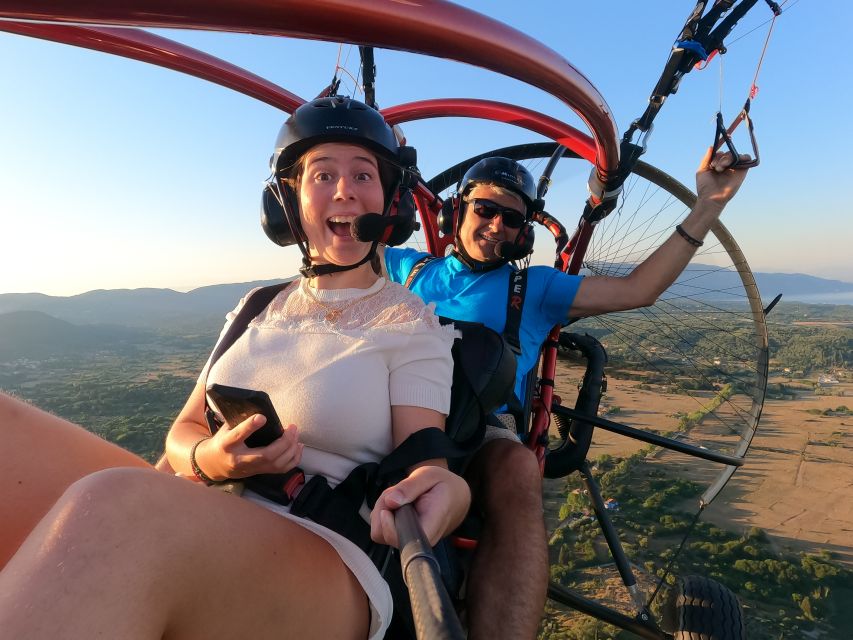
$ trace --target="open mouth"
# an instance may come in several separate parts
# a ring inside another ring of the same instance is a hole
[[[354,216],[335,216],[328,219],[326,223],[329,228],[335,236],[351,238],[352,237],[351,224],[354,219]]]

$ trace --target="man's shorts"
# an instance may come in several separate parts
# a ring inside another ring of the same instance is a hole
[[[492,414],[487,417],[487,424],[480,448],[487,443],[499,439],[506,439],[521,443],[516,431],[516,425],[514,417],[510,414]]]

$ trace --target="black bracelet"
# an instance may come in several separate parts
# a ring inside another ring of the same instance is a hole
[[[704,242],[696,239],[686,232],[680,224],[675,227],[675,228],[679,235],[691,245],[695,247],[699,247],[703,246]]]
[[[193,473],[198,480],[208,485],[216,484],[216,481],[215,481],[204,473],[199,466],[196,459],[196,450],[201,443],[211,438],[211,436],[207,436],[197,441],[192,447],[190,453],[190,462]]]

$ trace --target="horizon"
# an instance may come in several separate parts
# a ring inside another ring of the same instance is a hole
[[[213,282],[189,286],[153,286],[96,288],[65,294],[52,294],[39,291],[22,291],[0,292],[0,297],[7,295],[41,295],[58,298],[71,298],[97,292],[116,291],[139,291],[143,290],[170,291],[178,293],[189,293],[196,290],[210,287],[239,285],[267,281],[281,281],[295,276],[274,276],[267,278],[255,278],[247,280],[233,280],[225,282]],[[800,272],[782,272],[752,271],[755,276],[773,276],[817,278],[822,280],[840,283],[851,287],[851,291],[818,293],[805,293],[783,294],[783,301],[792,301],[807,302],[799,299],[786,300],[786,295],[807,296],[812,296],[824,299],[839,295],[842,299],[850,298],[850,302],[842,302],[834,303],[822,302],[818,304],[853,304],[853,281],[847,281]],[[762,292],[767,299],[772,299],[776,292]]]
[[[0,216],[7,243],[0,255],[0,293],[37,292],[64,297],[99,289],[169,288],[185,291],[217,283],[275,279],[296,273],[300,258],[294,246],[283,250],[268,241],[257,223],[260,195],[272,143],[285,114],[233,91],[169,70],[107,54],[0,32],[0,56],[17,62],[8,69],[10,91],[0,106],[3,152],[0,156]],[[792,0],[784,4],[764,61],[752,110],[762,160],[722,216],[756,273],[799,273],[853,283],[852,226],[847,199],[826,188],[826,167],[843,166],[849,133],[833,124],[844,122],[853,87],[837,80],[819,59],[842,59],[841,41],[822,37],[824,22],[847,23],[853,16],[851,4],[834,0],[820,4]],[[473,0],[459,3],[528,33],[570,61],[600,89],[622,130],[641,113],[689,8],[684,0],[666,0],[648,8],[604,0],[595,6],[552,6],[541,0],[519,13],[516,3]],[[727,56],[718,56],[706,73],[691,73],[662,110],[644,159],[692,188],[694,167],[713,136],[713,115],[721,105],[727,122],[737,113],[752,80],[766,33],[767,8],[759,4],[732,33]],[[578,117],[557,100],[529,86],[465,64],[377,49],[377,99],[383,107],[421,99],[462,95],[515,102],[587,130]],[[155,32],[241,66],[307,98],[329,82],[339,51],[337,44],[237,34],[160,30]],[[532,134],[504,125],[452,118],[406,124],[407,140],[418,149],[420,167],[427,178],[464,158],[499,146],[530,141]],[[586,170],[569,169],[555,179],[546,208],[573,229],[585,199]],[[601,56],[599,32],[589,28],[605,15],[613,41],[631,43],[631,56]],[[539,239],[535,263],[548,264],[547,243]],[[789,106],[791,95],[817,97],[798,101],[796,111]],[[355,93],[352,81],[344,77],[344,93]],[[352,47],[343,47],[343,57],[358,58]],[[745,137],[735,136],[738,146],[749,146]]]

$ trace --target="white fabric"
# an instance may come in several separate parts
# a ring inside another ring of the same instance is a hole
[[[206,382],[267,391],[283,425],[296,424],[301,442],[305,445],[300,466],[308,476],[322,473],[333,486],[345,478],[356,465],[380,460],[392,451],[391,405],[405,405],[429,408],[446,415],[450,405],[450,387],[453,366],[450,351],[455,334],[453,328],[441,326],[433,310],[401,285],[380,279],[370,289],[308,290],[307,280],[301,279],[282,291],[214,365]],[[374,612],[370,638],[383,636],[391,615],[390,592],[370,560],[353,543],[322,527],[295,517],[296,521],[322,536],[334,546],[364,587]],[[249,498],[279,513],[287,510],[254,495]],[[333,321],[325,319],[331,309],[342,309],[340,317]],[[229,315],[222,336],[246,299]],[[199,380],[204,380],[207,365]]]

